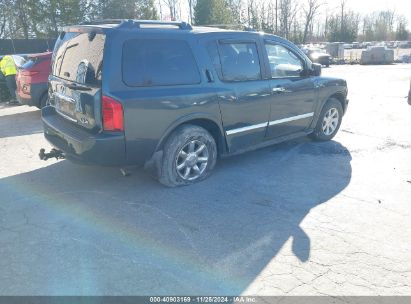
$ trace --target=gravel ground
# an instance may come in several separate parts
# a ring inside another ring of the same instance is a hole
[[[189,187],[173,189],[164,188],[141,171],[123,178],[117,169],[79,166],[64,160],[43,162],[36,157],[40,148],[50,148],[43,137],[39,111],[26,107],[0,107],[0,295],[192,295],[196,294],[207,295],[411,295],[411,123],[411,108],[406,101],[411,73],[411,65],[385,66],[337,66],[322,70],[324,75],[342,77],[348,80],[350,105],[341,130],[333,142],[316,143],[304,138],[246,154],[219,161],[214,175],[202,183]]]

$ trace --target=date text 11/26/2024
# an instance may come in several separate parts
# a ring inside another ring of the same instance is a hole
[[[150,297],[150,303],[256,303],[256,297],[240,296],[197,296],[193,297],[187,296],[163,296],[159,297]]]

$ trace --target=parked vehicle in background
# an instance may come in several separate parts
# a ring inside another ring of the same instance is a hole
[[[0,102],[6,102],[11,100],[11,97],[9,89],[7,85],[6,78],[4,74],[0,71]],[[12,58],[17,71],[23,66],[26,61],[26,56],[24,55],[10,55]],[[2,60],[5,55],[0,55],[0,61]]]
[[[46,105],[48,98],[48,77],[51,71],[51,52],[45,52],[47,53],[32,54],[27,56],[27,61],[18,71],[16,77],[17,88],[16,93],[17,100],[22,104],[24,104],[41,108]]]
[[[325,51],[321,49],[317,48],[309,48],[304,50],[305,53],[313,63],[318,63],[327,67],[329,67],[331,63],[332,59],[332,56]]]
[[[354,49],[361,49],[361,44],[358,42],[353,42],[352,47]]]
[[[183,22],[167,22],[130,20],[119,22],[113,20],[65,28],[58,38],[52,58],[52,73],[49,78],[49,105],[41,110],[45,137],[56,149],[49,153],[40,152],[40,158],[62,156],[61,151],[71,160],[108,166],[145,166],[153,171],[161,183],[168,186],[186,185],[205,179],[215,166],[218,156],[226,156],[245,152],[302,136],[310,135],[317,141],[331,140],[337,133],[348,104],[346,80],[320,76],[321,66],[311,62],[303,52],[290,42],[274,35],[191,26]]]
[[[404,49],[411,48],[411,41],[402,41],[400,42],[399,42],[398,46],[399,48]]]

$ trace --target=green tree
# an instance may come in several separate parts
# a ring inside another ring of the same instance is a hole
[[[157,11],[154,2],[154,0],[140,0],[136,2],[136,12],[135,17],[136,19],[149,20],[155,20],[159,19]]]
[[[327,25],[327,40],[331,42],[352,42],[357,40],[359,28],[359,22],[360,20],[359,15],[351,11],[349,11],[343,15],[333,15],[328,18]]]
[[[101,11],[101,19],[133,19],[135,15],[135,8],[136,4],[134,0],[100,0],[99,6]]]
[[[157,11],[153,0],[92,0],[89,5],[85,14],[88,20],[109,19],[142,19],[153,20],[158,19]]]
[[[229,25],[233,23],[233,19],[229,9],[226,1],[222,0],[197,0],[194,10],[194,23],[197,25],[225,25],[225,24]]]

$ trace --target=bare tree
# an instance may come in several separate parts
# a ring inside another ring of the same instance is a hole
[[[189,14],[189,22],[192,23],[193,23],[194,15],[193,17],[194,8],[196,4],[196,1],[194,0],[188,0],[188,4],[189,8],[188,6]]]
[[[297,16],[298,6],[296,2],[292,0],[280,0],[280,31],[281,35],[288,39],[289,39],[292,25],[295,20],[296,14]]]
[[[7,21],[6,3],[5,1],[1,1],[0,4],[0,38],[4,36],[5,36],[5,32]]]
[[[344,31],[344,26],[345,10],[347,2],[347,0],[341,0],[340,2],[341,16],[340,23],[341,21],[340,28],[340,32],[343,33]]]
[[[169,10],[170,15],[170,19],[173,21],[177,20],[179,16],[178,17],[178,13],[177,15],[179,4],[179,0],[164,0],[165,5],[166,5]]]
[[[305,19],[304,31],[303,36],[303,43],[306,43],[308,34],[310,28],[312,28],[314,18],[322,4],[318,1],[320,0],[307,0],[307,6],[303,8]]]
[[[20,26],[23,32],[24,38],[27,39],[29,38],[29,28],[27,10],[27,1],[21,0],[16,0],[15,5],[15,10],[17,14],[18,19],[20,23]]]

